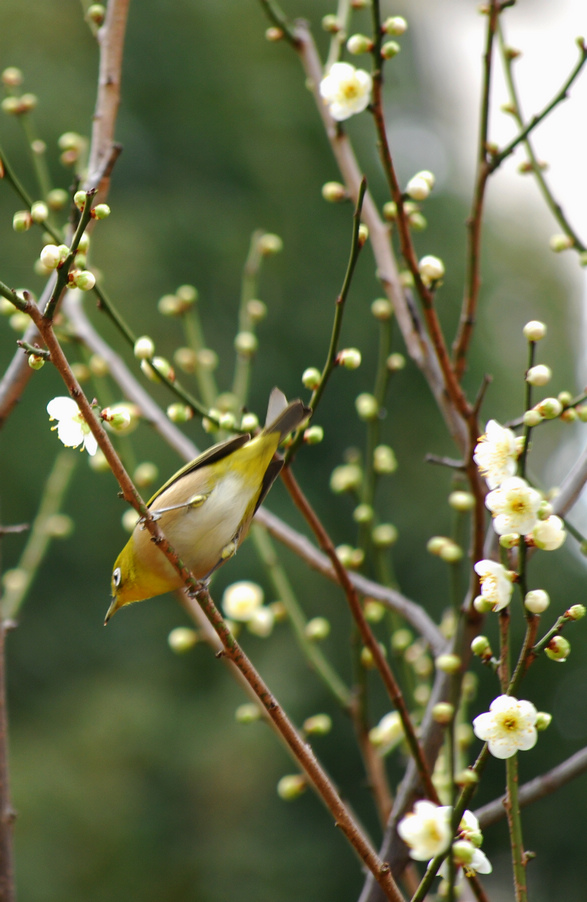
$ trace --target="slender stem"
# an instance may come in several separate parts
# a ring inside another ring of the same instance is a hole
[[[493,47],[500,9],[499,0],[491,0],[487,15],[487,26],[483,65],[483,81],[481,93],[481,101],[479,135],[477,154],[477,168],[472,209],[467,223],[468,237],[467,270],[465,290],[458,332],[453,345],[453,359],[457,378],[461,379],[466,369],[467,354],[472,336],[475,322],[477,305],[481,286],[481,245],[484,203],[487,180],[490,173],[487,157],[490,100],[492,80]]]
[[[353,226],[350,252],[345,275],[340,293],[335,301],[335,312],[329,347],[318,385],[312,394],[309,404],[313,411],[316,410],[331,374],[336,364],[336,358],[345,305],[350,289],[354,273],[362,246],[359,237],[359,231],[363,202],[367,188],[366,180],[364,176],[361,182],[353,216]],[[303,430],[300,430],[289,448],[285,458],[287,464],[291,460],[303,438]]]
[[[346,570],[339,560],[331,540],[314,511],[307,501],[289,468],[282,470],[282,477],[294,502],[305,518],[318,540],[320,546],[329,557],[344,591],[363,644],[369,649],[389,697],[400,716],[407,744],[418,769],[422,784],[429,798],[434,801],[438,801],[438,796],[422,749],[416,734],[404,697],[387,661],[366,619],[356,590],[349,578]]]
[[[278,597],[284,606],[298,643],[310,666],[329,689],[343,709],[348,711],[351,706],[351,692],[317,645],[308,639],[305,630],[307,620],[299,604],[285,570],[279,560],[268,532],[258,524],[253,524],[251,535]]]
[[[63,449],[57,456],[52,469],[46,481],[39,508],[17,567],[23,574],[22,582],[16,588],[6,588],[0,603],[0,615],[4,621],[13,620],[17,617],[32,582],[46,553],[51,537],[47,528],[48,522],[61,508],[65,494],[69,486],[79,455]]]
[[[0,623],[0,902],[14,902],[16,895],[15,890],[13,856],[13,824],[16,817],[10,801],[8,754],[8,728],[6,682],[6,634],[10,625],[3,619]]]
[[[518,799],[518,756],[516,754],[506,759],[507,788],[505,806],[507,816],[512,854],[516,902],[526,902],[527,896],[526,873],[526,857],[523,845],[520,810]]]

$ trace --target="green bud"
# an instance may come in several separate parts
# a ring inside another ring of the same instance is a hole
[[[283,242],[280,236],[270,233],[265,233],[260,238],[258,242],[258,248],[260,253],[264,256],[268,256],[280,253],[283,249]]]
[[[197,367],[198,359],[195,351],[187,347],[179,347],[174,353],[174,361],[178,368],[187,373],[194,373]]]
[[[146,461],[139,464],[135,469],[133,476],[133,480],[139,488],[146,488],[153,484],[158,479],[158,468],[154,463]]]
[[[13,216],[13,230],[18,233],[27,232],[31,227],[34,221],[29,210],[22,210],[16,212]]]
[[[460,562],[464,555],[464,550],[451,540],[447,540],[444,546],[439,550],[439,556],[445,563],[454,564]]]
[[[411,644],[413,640],[413,633],[406,628],[402,628],[393,632],[391,636],[391,646],[393,651],[400,653],[404,652]]]
[[[384,60],[388,60],[393,58],[400,52],[401,48],[397,42],[393,41],[387,41],[382,45],[381,50],[381,55]]]
[[[34,354],[28,354],[28,364],[31,369],[35,370],[39,370],[45,365],[45,361],[44,357]]]
[[[261,719],[263,712],[259,704],[253,702],[240,704],[235,711],[235,718],[237,723],[246,724],[255,722]]]
[[[435,721],[436,722],[442,725],[446,725],[450,724],[454,716],[455,710],[453,705],[445,702],[440,702],[433,706],[432,711],[432,716]]]
[[[306,719],[303,724],[303,729],[306,734],[311,735],[325,735],[331,731],[332,727],[332,721],[329,715],[325,714],[317,714]]]
[[[362,393],[355,399],[355,405],[359,418],[365,421],[370,421],[376,419],[379,414],[379,406],[377,400],[372,394],[366,393]]]
[[[321,375],[320,371],[314,367],[309,367],[302,373],[302,383],[308,390],[315,390],[320,383]]]
[[[182,654],[190,650],[195,646],[198,641],[198,635],[196,631],[192,629],[184,627],[179,627],[172,630],[168,636],[168,643],[172,651],[178,654]]]
[[[62,210],[68,202],[69,196],[65,190],[61,189],[52,189],[47,196],[47,203],[50,209],[54,211]]]
[[[111,210],[109,206],[105,203],[101,203],[96,205],[92,210],[92,217],[97,220],[102,220],[110,216]]]
[[[453,491],[449,496],[448,501],[450,506],[455,510],[461,513],[467,512],[473,509],[475,505],[475,499],[472,493],[464,491]]]
[[[491,657],[492,653],[491,645],[489,639],[483,635],[479,635],[474,638],[471,643],[471,650],[474,655],[482,658]]]
[[[168,406],[166,412],[169,419],[175,423],[184,423],[190,420],[193,416],[193,411],[188,405],[177,402]]]
[[[323,617],[314,617],[305,624],[304,632],[307,639],[311,641],[322,641],[329,635],[331,627],[329,621]]]
[[[435,660],[435,665],[438,670],[448,674],[455,674],[460,671],[462,664],[460,656],[450,653],[439,655]]]
[[[387,369],[391,372],[396,372],[402,370],[406,364],[406,360],[404,355],[400,353],[394,353],[389,355],[386,362]]]
[[[330,203],[339,203],[348,199],[348,194],[344,185],[338,182],[332,181],[325,183],[322,187],[321,191],[323,199]]]
[[[545,649],[545,654],[553,661],[561,663],[566,661],[571,651],[571,646],[567,639],[560,635],[555,635],[548,644]]]
[[[96,281],[94,274],[90,271],[86,270],[80,270],[78,271],[74,271],[71,275],[73,280],[73,284],[79,289],[83,291],[88,291],[94,288]]]
[[[555,253],[559,253],[572,247],[574,243],[573,239],[569,236],[565,234],[556,234],[551,237],[549,243],[551,248]]]
[[[382,210],[384,219],[389,222],[395,221],[397,217],[397,206],[394,202],[390,201],[385,203]]]
[[[234,345],[236,352],[244,357],[252,357],[258,349],[258,340],[254,333],[247,331],[242,331],[235,336]]]
[[[371,313],[378,321],[388,321],[393,314],[393,304],[386,298],[378,298],[371,303]]]
[[[37,201],[32,204],[31,209],[31,216],[33,221],[38,224],[44,222],[48,218],[49,214],[49,210],[47,204],[42,201]]]
[[[247,302],[246,309],[248,315],[252,322],[255,323],[261,322],[267,316],[267,308],[264,302],[258,299],[252,299]]]
[[[537,715],[535,726],[538,731],[543,731],[547,729],[550,725],[552,721],[552,717],[551,713],[539,711]]]
[[[587,612],[587,608],[581,604],[575,604],[568,609],[565,614],[565,618],[572,621],[576,621],[582,619]]]
[[[395,35],[400,35],[404,34],[408,27],[407,21],[402,16],[395,16],[386,19],[382,26],[382,31],[385,33]]]
[[[347,41],[347,49],[351,55],[359,55],[370,52],[374,46],[372,40],[365,35],[361,34],[353,34]]]
[[[379,445],[374,449],[373,458],[373,467],[375,472],[379,475],[389,475],[395,472],[398,467],[397,459],[393,450],[389,445]]]
[[[340,351],[337,356],[337,362],[345,368],[351,370],[357,369],[361,364],[361,352],[355,348],[347,348]]]
[[[332,473],[330,479],[330,488],[333,493],[337,494],[358,489],[362,481],[362,468],[356,464],[346,464],[335,468]]]
[[[74,203],[79,210],[82,211],[84,210],[87,200],[87,196],[86,192],[82,190],[79,190],[74,194],[73,199]]]
[[[384,548],[391,547],[397,540],[399,536],[397,528],[392,523],[383,523],[377,525],[372,532],[372,541],[376,548]]]
[[[134,355],[136,358],[141,360],[153,357],[155,350],[155,345],[153,341],[150,337],[145,335],[136,339],[134,346]]]
[[[523,329],[524,337],[530,342],[535,342],[544,338],[547,332],[547,328],[545,324],[539,321],[532,320],[526,323]]]
[[[324,437],[324,431],[322,427],[318,425],[312,425],[305,430],[303,436],[305,443],[311,445],[317,444],[322,442]]]
[[[524,425],[529,428],[533,428],[537,426],[544,420],[544,416],[536,409],[531,409],[524,412],[523,419]]]
[[[282,776],[277,785],[277,792],[280,798],[286,801],[291,801],[296,799],[304,792],[307,787],[307,782],[305,777],[300,774]]]
[[[353,510],[353,520],[357,523],[368,523],[372,521],[374,516],[374,511],[371,505],[367,504],[360,504]]]
[[[173,382],[175,379],[175,374],[169,362],[164,357],[153,357],[152,362],[153,366],[146,360],[141,360],[141,369],[148,379],[153,382],[160,382],[162,376]],[[156,367],[157,372],[153,367]]]
[[[535,409],[546,419],[554,419],[561,415],[562,410],[562,406],[558,398],[551,397],[543,399],[539,404],[537,404]]]

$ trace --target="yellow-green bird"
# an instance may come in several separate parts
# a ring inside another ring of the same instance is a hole
[[[282,467],[283,461],[273,457],[281,441],[309,417],[311,411],[299,399],[289,403],[281,391],[273,389],[269,402],[265,427],[257,436],[240,435],[213,446],[177,472],[150,500],[147,506],[156,517],[163,532],[183,562],[199,581],[206,580],[220,565],[233,556],[246,535],[252,519]],[[105,624],[116,611],[127,604],[156,596],[183,586],[183,580],[151,539],[151,534],[140,521],[115,562],[111,584],[113,599],[105,618]]]

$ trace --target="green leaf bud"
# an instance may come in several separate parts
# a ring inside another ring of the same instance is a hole
[[[238,706],[235,712],[235,719],[237,723],[248,724],[259,721],[263,715],[263,710],[260,705],[254,702],[247,703],[244,703]]]
[[[583,618],[587,612],[587,608],[581,604],[573,604],[565,613],[565,618],[571,621],[575,621],[579,620]]]
[[[365,523],[370,523],[373,519],[374,515],[374,511],[372,506],[366,503],[358,504],[355,508],[352,515],[355,522],[360,524]]]
[[[164,357],[154,357],[152,360],[153,367],[145,358],[141,362],[141,369],[148,379],[153,382],[160,382],[162,376],[173,382],[175,379],[175,374],[169,362]]]
[[[461,561],[464,555],[463,549],[451,540],[448,540],[439,552],[439,556],[445,563],[455,564]]]
[[[87,200],[87,196],[86,192],[82,190],[79,190],[74,193],[73,200],[75,205],[80,211],[84,210]]]
[[[357,490],[361,484],[363,475],[361,467],[356,464],[345,464],[335,468],[332,472],[330,479],[330,488],[333,493],[338,494],[344,492]]]
[[[471,650],[474,655],[481,658],[487,658],[492,656],[492,651],[489,639],[483,635],[479,635],[474,638],[471,643]]]
[[[251,412],[248,412],[243,415],[241,422],[241,428],[248,432],[253,432],[257,429],[259,425],[259,421],[257,415]]]
[[[535,408],[545,419],[554,419],[560,416],[562,409],[562,405],[557,398],[552,397],[543,399]]]
[[[434,555],[439,556],[441,552],[445,547],[451,540],[446,537],[442,536],[434,536],[429,539],[427,543],[426,548],[429,553]]]
[[[341,544],[335,548],[337,557],[343,566],[348,569],[357,569],[363,564],[364,558],[364,554],[363,550],[346,544]]]
[[[384,219],[389,222],[394,222],[397,218],[397,206],[395,202],[390,201],[385,203],[382,210]]]
[[[544,416],[536,409],[531,409],[524,412],[523,419],[524,425],[529,428],[533,428],[539,425],[544,420]]]
[[[332,14],[324,15],[321,21],[322,29],[327,32],[331,34],[337,34],[341,29],[341,25],[339,20],[336,15]]]
[[[535,724],[536,729],[541,732],[547,729],[550,725],[552,721],[552,716],[549,712],[538,711]]]
[[[381,622],[385,615],[386,607],[380,602],[374,599],[366,598],[364,605],[364,615],[366,620],[371,623],[377,623]]]
[[[31,216],[33,221],[38,224],[43,222],[47,219],[49,215],[49,211],[48,207],[46,203],[42,201],[37,201],[32,204],[31,209]]]
[[[33,370],[40,370],[45,364],[45,357],[34,354],[28,354],[28,363],[29,367]]]
[[[379,445],[374,449],[373,456],[373,467],[376,474],[381,475],[388,475],[394,473],[398,467],[397,459],[393,450],[389,445]]]
[[[361,223],[358,230],[358,243],[360,248],[365,244],[368,239],[369,235],[369,230],[366,224]]]

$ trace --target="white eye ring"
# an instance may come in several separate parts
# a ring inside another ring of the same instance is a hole
[[[121,569],[118,567],[114,569],[112,577],[113,581],[115,587],[119,588],[121,581]]]

